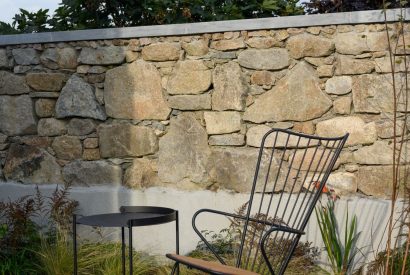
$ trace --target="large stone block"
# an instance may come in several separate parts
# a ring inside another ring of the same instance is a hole
[[[362,33],[350,32],[348,33],[338,33],[334,39],[337,52],[343,54],[349,54],[356,55],[360,54],[369,50],[367,43],[367,39],[366,35]]]
[[[336,70],[336,74],[339,75],[350,75],[365,74],[370,73],[374,70],[375,66],[374,61],[370,60],[362,59],[356,59],[346,56],[341,56],[343,55],[339,56],[337,65]]]
[[[46,148],[50,147],[53,140],[53,139],[49,137],[33,136],[25,136],[21,137],[14,137],[16,141],[16,143],[23,144],[40,148]]]
[[[178,60],[180,55],[180,44],[178,43],[160,42],[162,43],[156,43],[145,46],[142,50],[142,56],[144,60],[151,61],[163,61]]]
[[[208,163],[208,168],[211,181],[221,187],[239,192],[250,192],[252,188],[255,173],[255,169],[259,154],[259,150],[254,148],[220,148],[212,150],[212,155]],[[268,183],[265,190],[267,192],[278,191],[283,189],[283,178],[285,174],[283,168],[286,168],[286,164],[282,164],[282,169],[279,169],[279,160],[276,155],[272,159],[271,165],[269,167],[270,158],[269,153],[266,152],[262,155],[260,168],[255,191],[260,192],[264,191],[264,185],[268,170],[270,168]],[[273,191],[275,179],[278,174],[279,180]],[[284,189],[289,192],[289,187]]]
[[[154,132],[151,128],[143,126],[136,126],[129,124],[103,124],[98,127],[99,139],[99,145],[102,158],[130,157],[134,157],[152,154],[158,150],[158,141]]]
[[[67,127],[68,134],[74,136],[84,136],[90,134],[95,131],[96,127],[95,123],[90,119],[82,119],[75,118],[71,119]]]
[[[278,81],[274,88],[257,98],[254,104],[249,107],[245,112],[243,119],[249,121],[260,123],[268,121],[286,121],[290,120],[301,121],[305,121],[320,117],[329,110],[332,105],[332,101],[321,91],[319,84],[319,80],[314,69],[304,61],[296,65],[288,74],[287,76]]]
[[[388,50],[389,46],[387,37],[386,32],[382,31],[384,32],[372,32],[364,34],[367,36],[367,44],[369,48],[369,51],[376,52],[384,51]]]
[[[19,96],[0,96],[0,131],[10,136],[21,135],[28,135],[37,133],[37,123],[34,112],[33,103],[31,99],[28,95],[23,95]]]
[[[373,59],[375,60],[375,68],[376,72],[381,73],[391,73],[392,71],[392,65],[389,56],[386,56],[382,57]],[[394,56],[394,72],[405,72],[408,70],[409,64],[409,60],[405,57],[396,56],[395,58]],[[407,60],[407,65],[406,63]]]
[[[385,32],[361,33],[350,32],[346,33],[338,33],[335,38],[335,44],[337,52],[343,54],[357,55],[364,52],[375,51],[383,51],[387,50],[388,46],[387,36],[386,36]]]
[[[105,161],[84,161],[76,160],[64,166],[63,171],[63,177],[65,181],[69,184],[76,186],[110,185],[118,186],[121,185],[122,175],[122,170],[120,166],[109,163]]]
[[[262,49],[266,49],[271,48],[275,46],[280,46],[280,42],[275,38],[271,37],[253,37],[247,40],[246,39],[246,43],[249,47],[253,48]]]
[[[167,105],[162,95],[161,78],[159,73],[155,66],[143,61],[137,61],[128,65],[115,68],[107,71],[104,87],[104,96],[105,106],[108,116],[116,118],[133,119],[149,119],[166,120],[171,110]]]
[[[392,113],[394,109],[392,79],[391,75],[362,75],[355,78],[353,82],[352,93],[353,91],[353,103],[356,112],[371,113],[382,113],[380,112]],[[405,111],[405,102],[403,96],[399,97],[398,96],[397,107],[399,111]],[[399,77],[396,77],[396,87],[397,91],[404,90],[403,83]],[[408,103],[410,103],[410,99],[408,99]]]
[[[52,144],[52,147],[55,153],[57,158],[65,160],[72,160],[81,158],[82,154],[82,145],[80,139],[76,137],[70,136],[60,136],[55,138]]]
[[[341,95],[349,93],[352,89],[352,78],[349,76],[336,76],[327,80],[325,89],[328,94],[332,94]]]
[[[393,168],[390,164],[390,166],[362,166],[358,168],[357,175],[358,189],[367,195],[386,199],[391,198],[393,177]],[[404,166],[399,169],[399,179],[398,181],[401,186],[406,182],[409,176],[409,167],[404,167]],[[399,196],[402,196],[402,193],[399,193]]]
[[[350,114],[351,110],[352,100],[350,96],[346,96],[344,97],[340,97],[334,100],[333,105],[333,109],[336,114]]]
[[[205,112],[204,117],[206,125],[206,129],[208,134],[222,134],[235,132],[240,131],[241,125],[241,118],[239,112],[231,112],[225,111],[227,112]]]
[[[75,117],[81,117],[92,118],[100,120],[106,120],[106,115],[102,106],[98,102],[94,94],[94,88],[80,77],[73,75],[67,82],[67,83],[62,90],[60,95],[56,103],[56,118]]]
[[[124,185],[131,188],[146,188],[157,184],[158,180],[158,175],[154,169],[154,165],[152,160],[142,158],[138,158],[133,161],[131,166],[127,169],[124,175]]]
[[[357,192],[358,186],[357,178],[355,174],[351,173],[342,172],[339,172],[335,173],[331,173],[327,181],[326,185],[330,188],[334,190],[337,195],[342,196],[349,195],[353,195]]]
[[[238,61],[240,65],[246,68],[261,70],[279,70],[285,68],[289,66],[289,57],[287,49],[275,48],[272,49],[248,49],[241,52],[238,57]]]
[[[207,110],[211,109],[211,96],[208,92],[207,94],[195,95],[179,95],[173,96],[168,98],[168,103],[171,108],[181,110]]]
[[[360,144],[372,144],[376,141],[377,137],[377,133],[375,123],[371,122],[366,124],[363,119],[358,117],[350,116],[348,117],[338,117],[323,121],[319,122],[316,126],[316,134],[320,136],[327,137],[337,137],[345,135],[347,133],[349,133],[349,137],[346,143],[347,146],[355,145]]]
[[[287,46],[286,46],[289,51],[291,57],[297,59],[308,56],[309,57],[318,57],[330,55],[334,50],[334,44],[332,40],[309,34],[302,34],[290,37],[287,42]]]
[[[83,150],[82,159],[85,160],[89,160],[87,161],[93,160],[97,160],[101,159],[101,157],[99,149],[98,148],[94,149],[96,148],[92,149],[85,149]]]
[[[0,95],[6,94],[11,95],[24,94],[29,93],[30,90],[25,81],[24,77],[15,75],[6,71],[0,71]]]
[[[213,110],[243,110],[245,107],[245,98],[247,93],[248,87],[244,76],[239,65],[235,62],[231,62],[218,66],[214,69],[213,76],[214,90],[212,94],[212,106]]]
[[[254,169],[256,166],[258,154],[258,150],[247,148],[237,148],[233,149],[216,149],[212,151],[212,155],[208,164],[208,168],[211,180],[219,185],[219,186],[239,192],[250,192],[252,185],[255,172]]]
[[[53,99],[41,98],[35,101],[35,110],[38,117],[50,117],[54,115],[55,109],[56,100]]]
[[[267,71],[257,71],[253,72],[250,79],[252,84],[263,85],[272,85],[274,84],[276,79],[274,73]]]
[[[187,43],[183,43],[182,46],[188,55],[197,56],[201,56],[206,54],[209,52],[208,41],[209,40],[194,40],[194,41]]]
[[[223,51],[227,51],[241,49],[246,47],[244,42],[243,39],[244,38],[235,38],[237,39],[224,40],[220,40],[212,41],[210,47],[217,50]]]
[[[195,119],[192,115],[184,113],[175,118],[171,119],[170,127],[168,133],[160,139],[159,146],[159,156],[158,173],[161,180],[165,182],[178,183],[186,178],[196,183],[206,183],[208,180],[208,175],[206,167],[211,152],[209,147],[207,134],[205,130]]]
[[[66,69],[74,69],[78,66],[77,57],[77,51],[73,48],[68,47],[66,48],[49,48],[45,50],[42,54],[40,58],[42,64],[47,67],[51,69],[59,69],[57,68]]]
[[[49,154],[46,150],[33,146],[16,144],[12,144],[8,152],[3,172],[7,180],[14,180],[29,184],[60,184],[64,182],[61,174],[61,168],[58,164],[53,156]]]
[[[353,154],[354,159],[357,163],[367,165],[380,165],[382,164],[387,165],[393,163],[393,149],[391,145],[389,145],[387,141],[376,141],[373,145],[367,146],[360,148],[356,151]]]
[[[40,63],[38,52],[33,48],[19,48],[17,49],[13,49],[12,52],[15,62],[19,65],[36,65]]]
[[[394,133],[394,126],[393,119],[391,118],[385,118],[375,122],[378,134],[379,137],[383,139],[390,138],[394,137],[394,135],[398,136],[401,135],[401,129],[403,129],[403,124],[404,124],[402,120],[398,120],[397,122],[396,129],[396,133]],[[408,130],[409,126],[407,126]]]
[[[0,49],[0,68],[7,68],[11,67],[12,64],[9,59],[7,55],[6,49]]]
[[[30,73],[26,75],[26,80],[28,85],[32,88],[39,91],[49,91],[51,92],[56,91],[60,91],[67,80],[68,79],[67,75],[59,73]]]
[[[55,119],[56,118],[44,118],[39,120],[37,130],[39,136],[55,136],[64,135],[67,131],[66,124],[64,121]]]
[[[44,50],[40,57],[40,60],[42,64],[46,67],[50,69],[58,69],[59,67],[57,63],[59,56],[56,48],[48,48]]]
[[[84,139],[83,143],[84,147],[84,148],[89,149],[94,149],[98,147],[99,139],[97,138],[90,138],[92,137]]]
[[[211,71],[204,65],[203,61],[199,60],[188,60],[184,61],[181,61],[177,63],[170,78],[168,82],[167,92],[170,94],[199,94],[207,91],[211,84]]]
[[[125,59],[126,47],[110,46],[108,47],[100,47],[96,49],[90,48],[83,48],[78,59],[80,63],[84,64],[95,65],[110,65],[119,64],[123,63]]]
[[[237,133],[232,133],[234,134],[230,134],[214,135],[210,136],[208,141],[209,145],[224,146],[241,146],[245,144],[245,137],[243,134]]]

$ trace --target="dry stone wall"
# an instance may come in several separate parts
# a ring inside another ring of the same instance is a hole
[[[359,193],[371,196],[384,197],[389,195],[393,131],[392,124],[393,101],[387,36],[383,24],[367,25],[348,25],[218,33],[184,36],[19,45],[0,48],[0,178],[7,181],[42,184],[55,183],[85,186],[100,185],[123,185],[130,188],[146,188],[152,186],[171,186],[177,188],[217,190],[221,188],[242,192],[248,191],[253,174],[261,138],[271,127],[285,128],[305,133],[326,136],[338,136],[350,132],[350,137],[329,183],[343,195]],[[400,73],[404,71],[405,65],[398,59],[396,66],[398,85],[405,85]],[[391,35],[396,34],[396,25],[389,25]],[[410,36],[406,32],[404,40],[410,44]],[[404,102],[398,107],[404,112]]]

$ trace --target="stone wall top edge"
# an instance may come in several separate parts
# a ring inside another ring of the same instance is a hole
[[[331,14],[306,15],[282,17],[222,21],[180,24],[132,27],[104,29],[95,29],[71,31],[51,32],[28,34],[4,35],[0,36],[0,46],[23,44],[48,43],[88,40],[118,39],[163,36],[188,35],[206,33],[210,33],[232,31],[240,31],[268,29],[277,29],[297,27],[355,24],[384,23],[384,16],[381,9],[368,11],[350,12]],[[393,9],[387,11],[387,22],[398,21],[402,12],[404,18],[410,18],[410,9]]]

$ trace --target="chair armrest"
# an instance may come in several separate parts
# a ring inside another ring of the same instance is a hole
[[[246,220],[266,225],[269,225],[273,227],[280,228],[284,228],[283,226],[264,220],[260,220],[253,218],[248,218],[245,216],[240,215],[221,211],[212,209],[200,209],[193,215],[192,222],[192,226],[194,230],[200,238],[215,256],[222,264],[226,264],[222,258],[220,257],[212,246],[198,229],[196,225],[196,219],[199,214],[204,213],[208,213],[220,215],[237,219]]]
[[[266,252],[266,241],[273,232],[281,231],[282,232],[293,234],[297,235],[299,237],[305,234],[305,232],[288,227],[284,226],[272,226],[272,228],[267,231],[263,236],[260,245],[262,255],[268,267],[271,274],[275,274],[271,265],[269,261],[269,259]]]
[[[209,213],[221,215],[234,218],[242,218],[242,216],[234,214],[216,210],[210,209],[201,209],[196,212],[195,213],[192,218],[192,226],[194,230],[200,238],[208,248],[222,264],[226,265],[225,261],[222,258],[215,250],[212,246],[198,229],[196,225],[196,219],[200,213]]]

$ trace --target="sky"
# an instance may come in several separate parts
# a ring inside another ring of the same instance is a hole
[[[0,21],[8,23],[12,23],[14,15],[19,12],[19,8],[25,9],[31,12],[39,10],[40,8],[44,9],[48,9],[51,16],[54,11],[62,0],[0,0]]]

